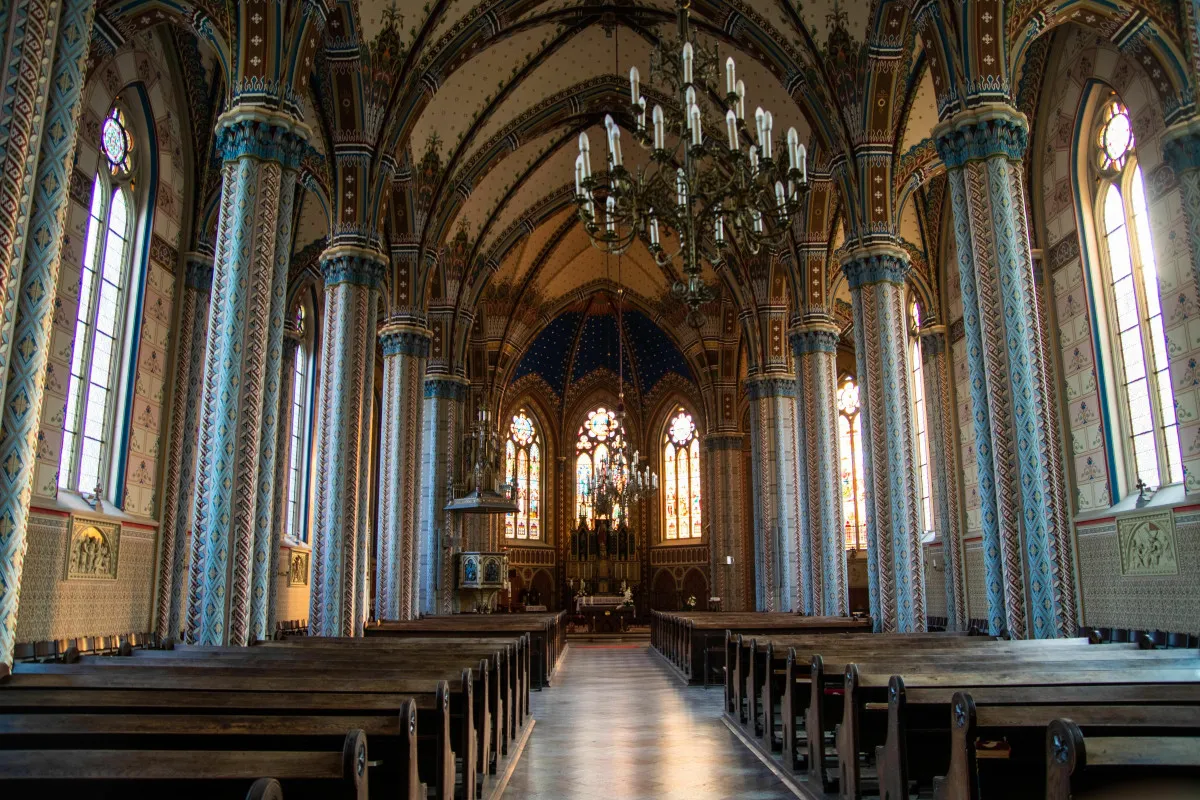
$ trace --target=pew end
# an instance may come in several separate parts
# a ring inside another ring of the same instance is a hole
[[[1086,737],[1071,719],[1060,718],[1051,722],[1047,729],[1046,744],[1046,800],[1069,800],[1095,796],[1108,799],[1149,797],[1172,798],[1196,797],[1200,793],[1200,737],[1138,736]]]

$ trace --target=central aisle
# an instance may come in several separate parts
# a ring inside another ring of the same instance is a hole
[[[536,726],[503,796],[507,800],[620,800],[628,798],[678,798],[682,800],[708,800],[712,798],[740,798],[762,800],[793,797],[780,782],[721,722],[722,689],[683,686],[645,645],[571,645],[549,688],[533,694],[531,700]]]

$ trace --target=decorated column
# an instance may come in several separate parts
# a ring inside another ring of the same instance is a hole
[[[309,627],[311,636],[360,636],[368,616],[369,514],[369,453],[378,293],[388,266],[386,257],[375,251],[349,246],[335,246],[323,253],[321,267],[326,282],[322,329],[321,380],[317,407],[316,508]]]
[[[967,622],[961,532],[960,492],[954,407],[950,395],[950,357],[946,328],[942,324],[922,327],[920,335],[925,398],[926,424],[929,441],[934,514],[934,523],[942,540],[945,581],[946,616],[949,630],[965,630]]]
[[[8,361],[0,363],[7,376],[0,422],[0,677],[12,663],[22,570],[27,543],[28,514],[51,335],[68,200],[69,173],[73,165],[87,53],[94,10],[93,0],[65,3],[56,29],[51,23],[47,32],[59,32],[50,69],[44,133],[38,147],[37,171],[19,173],[31,182],[33,197],[27,222],[28,238],[19,277],[11,270],[0,276],[19,291],[4,293],[15,298],[15,318]],[[16,65],[6,77],[3,106],[13,118],[5,121],[10,138],[19,114],[36,114],[37,109],[10,105],[9,92],[14,87],[34,88],[27,83],[34,76],[16,74]],[[12,13],[31,15],[35,12],[11,5]],[[8,22],[8,12],[0,10],[0,18]],[[17,57],[11,50],[3,56],[7,60]],[[8,314],[12,306],[6,302],[3,313]],[[0,187],[14,188],[1,179]],[[0,217],[17,211],[6,209]],[[49,62],[48,50],[42,58]]]
[[[843,523],[836,399],[836,356],[840,333],[836,326],[823,322],[812,322],[795,329],[791,335],[797,378],[796,401],[797,429],[797,469],[801,484],[799,524],[800,560],[803,583],[802,612],[813,615],[847,615],[849,610]]]
[[[418,536],[419,610],[422,615],[450,613],[453,591],[453,566],[443,546],[445,538],[452,531],[450,514],[443,509],[449,500],[449,488],[454,478],[455,459],[460,450],[464,419],[464,411],[470,385],[468,380],[448,375],[428,376],[424,385],[424,406],[422,423],[420,512]]]
[[[897,246],[884,243],[851,251],[841,262],[852,296],[858,377],[862,401],[863,460],[867,490],[867,554],[870,609],[877,632],[909,632],[925,630],[924,578],[917,504],[918,490],[914,451],[913,411],[909,382],[905,304],[905,280],[911,266],[906,252]]]
[[[948,170],[961,284],[978,472],[990,632],[1037,638],[1071,635],[1076,624],[1074,571],[1057,416],[1043,344],[1040,299],[1033,277],[1025,201],[1023,158],[1029,129],[1025,117],[1007,105],[991,104],[962,112],[935,128],[934,140]]]
[[[196,449],[213,271],[212,253],[192,252],[186,255],[186,270],[180,312],[180,337],[175,359],[176,369],[172,401],[170,435],[166,479],[163,501],[163,518],[160,530],[160,551],[156,619],[157,631],[164,637],[178,638],[186,609],[187,583],[187,557],[189,549],[191,513],[194,499]]]
[[[747,596],[748,572],[752,557],[745,546],[744,533],[746,528],[743,479],[743,454],[745,437],[742,433],[719,432],[705,436],[706,467],[708,478],[705,489],[705,514],[708,524],[713,594],[721,599],[723,609],[729,611],[744,611],[753,609],[753,599]]]
[[[289,493],[296,361],[303,331],[294,315],[285,316],[281,363],[281,378],[279,396],[279,419],[277,427],[275,468],[271,499],[273,527],[269,540],[269,554],[261,568],[266,570],[267,600],[265,617],[255,618],[258,628],[255,632],[258,638],[269,639],[275,632],[282,539],[288,525],[287,510]]]
[[[246,644],[262,632],[269,595],[266,565],[274,532],[272,489],[275,471],[285,297],[292,240],[292,210],[300,156],[307,138],[307,129],[290,117],[255,107],[234,107],[219,119],[216,141],[224,158],[220,214],[208,327],[210,334],[205,359],[197,452],[189,575],[187,634],[190,641],[209,645]]]
[[[426,328],[400,324],[389,324],[382,328],[379,336],[383,352],[383,375],[380,450],[380,491],[378,541],[376,557],[376,617],[381,620],[414,619],[420,612],[420,570],[417,534],[418,506],[421,484],[421,457],[425,362],[429,354],[430,333]]]
[[[796,468],[797,437],[795,405],[796,381],[792,375],[762,374],[746,379],[747,391],[749,395],[754,502],[754,527],[756,591],[755,608],[762,611],[800,611],[802,593],[799,557],[799,489]]]

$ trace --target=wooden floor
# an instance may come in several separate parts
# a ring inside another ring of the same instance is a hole
[[[658,657],[642,643],[592,644],[573,641],[549,689],[532,694],[532,712],[538,724],[508,783],[503,797],[515,800],[621,800],[625,798],[677,798],[681,800],[708,800],[712,798],[744,798],[748,800],[771,800],[793,796],[767,768],[739,742],[721,721],[722,694],[720,688],[683,687]]]

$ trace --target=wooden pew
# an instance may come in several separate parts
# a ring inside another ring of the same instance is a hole
[[[465,614],[427,617],[416,620],[382,622],[367,627],[364,632],[367,638],[383,637],[438,638],[488,637],[529,634],[529,643],[531,688],[538,689],[548,686],[565,642],[565,612],[541,613],[526,613],[479,615]],[[528,714],[528,698],[523,713]]]
[[[264,714],[297,714],[383,717],[377,724],[377,730],[396,729],[406,703],[415,703],[418,722],[419,772],[440,798],[455,797],[455,785],[459,785],[458,800],[470,800],[476,796],[474,724],[471,716],[473,679],[468,668],[453,685],[445,680],[383,672],[367,676],[360,672],[331,679],[329,670],[240,667],[230,668],[202,668],[169,666],[156,662],[137,662],[149,668],[47,664],[15,664],[14,674],[0,685],[0,712],[87,708],[98,714],[133,708],[150,713],[176,712],[177,708],[197,713]],[[396,743],[391,760],[399,764],[408,754]],[[461,784],[456,769],[456,757],[462,758]],[[133,662],[113,658],[112,664]]]
[[[280,782],[294,790],[287,796],[334,798],[338,800],[368,800],[369,766],[366,736],[361,730],[349,731],[338,749],[324,752],[302,751],[247,751],[145,749],[0,749],[0,785],[8,792],[18,791],[23,782],[37,782],[35,791],[48,797],[61,796],[69,791],[85,791],[89,797],[255,798],[281,798]],[[277,777],[263,778],[264,773]]]
[[[962,671],[943,668],[924,675],[910,670],[904,674],[900,686],[906,686],[909,701],[915,691],[930,689],[975,692],[993,688],[1015,689],[1027,695],[1051,693],[1068,700],[1077,687],[1141,686],[1148,688],[1160,684],[1183,684],[1174,688],[1186,698],[1200,697],[1200,668],[1157,668],[1152,666],[1105,668],[1086,662],[1073,661],[1058,668],[1048,665],[1011,666],[1003,663],[990,671],[984,663],[977,663]],[[887,708],[887,697],[898,687],[888,669],[882,666],[876,672],[861,672],[859,664],[848,664],[845,673],[842,722],[836,733],[839,790],[843,798],[861,797],[860,753],[876,753],[884,758],[881,781],[888,775],[887,763],[903,763],[905,755],[897,749],[876,751],[878,745],[886,746],[886,717],[880,722],[878,711]],[[895,742],[908,742],[902,730]]]
[[[418,667],[425,672],[437,664],[451,671],[466,663],[477,663],[474,682],[477,765],[478,772],[495,773],[499,757],[507,753],[509,740],[516,733],[505,719],[505,703],[512,703],[511,686],[500,679],[507,678],[508,660],[502,648],[513,648],[515,640],[491,640],[491,645],[478,641],[439,640],[436,648],[420,645],[405,647],[395,644],[374,644],[358,639],[345,643],[294,647],[263,643],[249,648],[181,646],[172,651],[149,651],[133,655],[134,660],[199,666],[262,665],[286,664],[288,670],[317,661],[350,672],[365,671],[369,676],[385,669],[404,671]],[[105,657],[83,661],[105,667]],[[295,640],[302,642],[321,642],[315,638]]]
[[[951,741],[946,775],[934,779],[934,792],[936,800],[980,800],[981,796],[1037,796],[1045,793],[1047,729],[1056,718],[1068,717],[1079,727],[1093,733],[1115,732],[1162,735],[1200,735],[1200,704],[1177,704],[1169,687],[1154,687],[1156,698],[1147,698],[1145,686],[1128,688],[1106,686],[1089,698],[1078,693],[1068,702],[1046,697],[1052,702],[1039,704],[1027,696],[989,697],[990,704],[976,704],[971,692],[955,692],[950,705],[949,718]],[[906,700],[904,691],[889,701],[889,733],[903,723],[901,714],[893,718],[892,704],[901,706]],[[984,765],[995,765],[996,769],[984,769]],[[994,702],[1003,698],[1011,702]]]
[[[1072,720],[1059,719],[1052,722],[1047,729],[1046,754],[1046,800],[1068,800],[1085,797],[1089,789],[1103,788],[1105,798],[1194,797],[1200,794],[1200,737],[1140,736],[1086,737]]]

